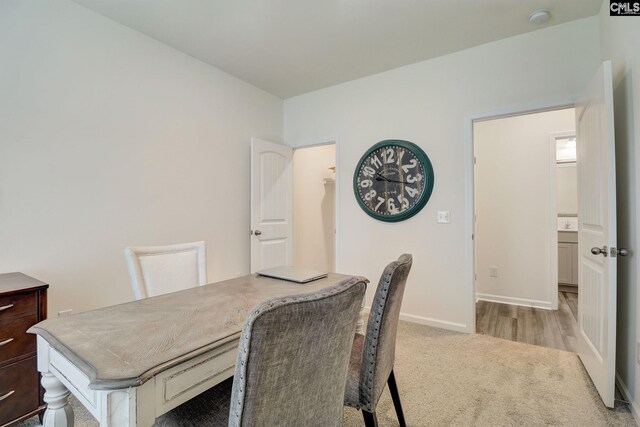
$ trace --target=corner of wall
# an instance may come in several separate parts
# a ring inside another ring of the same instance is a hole
[[[600,10],[597,16],[597,29],[599,41],[600,60],[601,62],[609,59],[609,52],[610,50],[607,45],[607,40],[604,35],[607,25],[606,20],[608,17],[608,0],[603,0],[601,4]]]
[[[624,382],[621,378],[618,372],[616,370],[616,384],[622,395],[625,400],[629,402],[630,410],[634,419],[636,424],[640,426],[640,404],[632,398],[632,396],[628,388]]]

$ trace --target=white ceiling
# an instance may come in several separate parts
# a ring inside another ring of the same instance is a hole
[[[74,0],[86,7],[214,66],[280,97],[285,98],[522,33],[597,14],[602,0],[133,0]],[[550,21],[540,27],[528,23],[528,15],[538,8],[548,8],[552,14]]]

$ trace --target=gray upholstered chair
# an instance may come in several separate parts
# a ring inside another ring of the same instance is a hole
[[[372,305],[367,325],[366,336],[356,334],[354,339],[346,386],[344,404],[353,407],[362,411],[366,427],[377,426],[376,407],[386,383],[388,384],[400,426],[406,426],[393,370],[395,355],[396,336],[400,310],[406,281],[412,265],[412,256],[404,253],[398,260],[387,265],[380,279]]]
[[[228,422],[228,426],[341,426],[343,421],[343,399],[351,349],[355,328],[367,282],[365,278],[352,278],[324,290],[310,294],[278,298],[258,305],[248,315],[241,334],[233,384],[228,380],[158,418],[154,426],[221,426]]]

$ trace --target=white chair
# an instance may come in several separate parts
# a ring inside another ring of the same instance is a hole
[[[134,297],[138,300],[207,284],[206,271],[205,241],[198,242],[150,247],[127,247],[124,252]]]

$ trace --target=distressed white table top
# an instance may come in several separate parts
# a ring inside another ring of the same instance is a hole
[[[237,340],[249,310],[259,303],[278,296],[310,293],[354,277],[330,273],[326,278],[306,284],[300,284],[254,275],[250,275],[169,294],[63,317],[48,319],[32,327],[29,332],[40,335],[55,349],[61,353],[88,376],[94,389],[118,389],[140,385],[155,374],[231,341]]]

